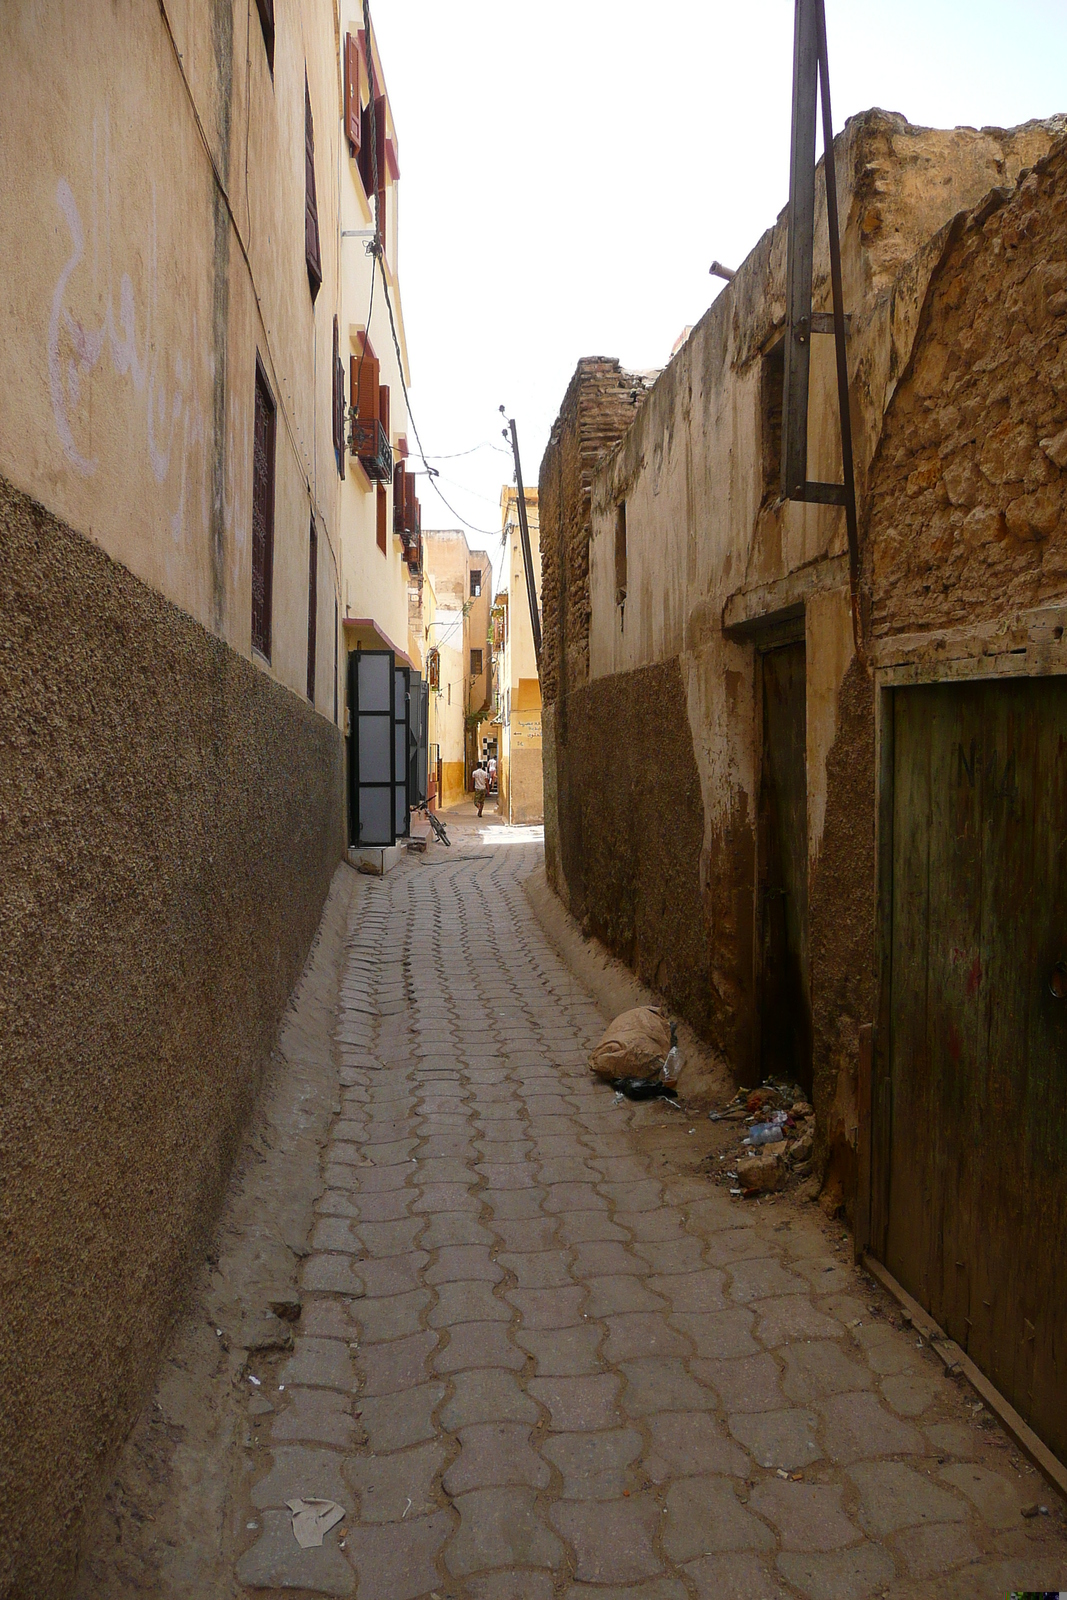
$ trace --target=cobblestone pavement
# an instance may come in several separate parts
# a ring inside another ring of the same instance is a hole
[[[295,1348],[253,1400],[267,1471],[253,1483],[237,1577],[244,1586],[381,1600],[647,1600],[966,1596],[1067,1582],[1060,1506],[1001,1438],[976,1425],[962,1392],[904,1329],[871,1312],[873,1292],[828,1244],[821,1216],[737,1202],[699,1175],[672,1175],[637,1136],[663,1109],[620,1102],[588,1075],[585,1052],[604,1022],[532,920],[520,883],[540,853],[520,832],[488,825],[361,888],[351,920],[338,1030],[343,1102],[331,1130]],[[285,1503],[296,1497],[336,1499],[348,1512],[319,1549],[298,1549]],[[1038,1500],[1053,1514],[1024,1519],[1020,1508]]]

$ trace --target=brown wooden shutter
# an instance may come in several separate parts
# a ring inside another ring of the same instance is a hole
[[[322,277],[315,179],[313,119],[307,77],[305,73],[305,239],[307,272],[313,302],[322,283]]]
[[[383,553],[387,552],[388,545],[387,538],[387,494],[384,486],[380,481],[377,485],[376,527],[377,546]]]
[[[376,222],[383,244],[387,236],[386,192],[388,175],[386,161],[386,102],[384,96],[376,97],[375,104],[376,176],[377,180],[377,207]]]
[[[416,513],[416,482],[415,473],[405,472],[405,517],[409,527],[413,529],[417,526]]]
[[[361,134],[362,128],[359,83],[359,47],[356,39],[349,32],[345,39],[344,76],[345,133],[353,156],[357,156],[361,146]]]
[[[377,420],[379,415],[379,364],[377,359],[367,351],[361,359],[356,358],[358,391],[356,400],[358,417],[360,421]]]
[[[402,462],[397,462],[394,468],[393,479],[394,533],[402,536],[404,528],[405,500],[405,474]]]
[[[390,435],[390,391],[388,386],[381,385],[378,391],[378,419],[387,439]]]
[[[337,315],[333,319],[333,440],[338,471],[341,478],[345,477],[345,409],[344,370],[339,351],[339,327]]]

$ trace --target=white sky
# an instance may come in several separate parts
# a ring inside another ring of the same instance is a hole
[[[682,327],[698,320],[723,285],[707,274],[712,258],[736,267],[787,201],[793,7],[788,0],[565,0],[372,0],[372,12],[398,132],[400,164],[400,278],[412,373],[412,407],[422,443],[454,508],[479,530],[499,530],[499,488],[512,477],[498,405],[517,419],[525,482],[536,486],[541,455],[571,374],[582,355],[617,356],[630,369],[663,366]],[[876,104],[928,125],[1009,125],[1067,110],[1067,0],[826,0],[834,130],[855,112]],[[458,525],[424,477],[419,485],[425,528]],[[472,546],[487,545],[500,573],[500,541],[468,532]]]

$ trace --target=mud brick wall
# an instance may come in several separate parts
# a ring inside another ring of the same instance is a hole
[[[905,633],[970,624],[1063,597],[1067,589],[1067,343],[1067,144],[1061,140],[1011,191],[999,191],[948,231],[944,258],[932,284],[909,371],[895,396],[872,470],[867,570],[875,634]]]
[[[343,843],[340,731],[94,547],[0,480],[0,1052],[5,1078],[0,1110],[0,1304],[0,1496],[6,1516],[0,1543],[0,1593],[12,1597],[67,1595],[80,1518],[101,1484],[152,1375],[191,1258],[207,1241],[242,1126],[287,1000],[307,954]]]
[[[642,377],[624,371],[615,358],[586,358],[580,361],[569,385],[540,468],[538,494],[542,572],[542,700],[549,705],[588,679],[588,644],[590,609],[588,582],[588,555],[591,526],[591,486],[593,470],[603,454],[617,443],[633,419],[635,405],[646,389]]]
[[[703,799],[689,730],[684,683],[677,659],[589,683],[570,695],[570,736],[566,747],[556,742],[556,788],[567,797],[559,812],[560,856],[573,914],[702,1033],[710,1032],[711,961],[701,895],[700,864],[704,828]]]

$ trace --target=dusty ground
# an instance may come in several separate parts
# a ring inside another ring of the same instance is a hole
[[[83,1568],[79,1598],[353,1594],[364,1600],[645,1600],[980,1596],[1067,1582],[1064,1510],[968,1391],[948,1378],[883,1294],[854,1270],[844,1230],[793,1197],[740,1201],[707,1175],[733,1131],[660,1102],[632,1105],[589,1077],[584,1056],[605,1020],[590,992],[561,959],[567,929],[542,930],[520,885],[540,858],[530,830],[508,829],[455,816],[452,851],[435,846],[380,881],[340,873],[313,960],[286,1027],[276,1074],[220,1230],[217,1262],[206,1264],[150,1402],[124,1454]],[[296,1496],[334,1498],[346,1512],[319,1549],[299,1550],[285,1503]]]

